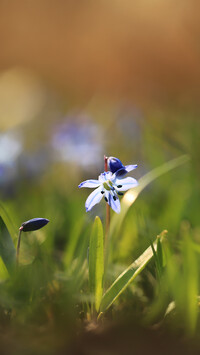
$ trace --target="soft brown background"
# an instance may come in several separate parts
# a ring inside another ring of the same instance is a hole
[[[198,102],[200,86],[200,2],[196,0],[122,0],[99,1],[81,0],[74,1],[54,0],[0,0],[0,69],[3,70],[15,66],[23,67],[31,70],[52,85],[60,89],[69,91],[80,97],[88,98],[95,93],[115,98],[122,97],[131,97],[139,101],[152,101],[190,103]]]

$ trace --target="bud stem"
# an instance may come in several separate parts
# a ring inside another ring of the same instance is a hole
[[[20,227],[19,230],[18,241],[17,245],[16,258],[16,263],[18,267],[19,261],[19,255],[20,249],[21,235],[23,228],[24,227]]]

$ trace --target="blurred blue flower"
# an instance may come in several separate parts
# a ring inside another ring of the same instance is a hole
[[[117,174],[109,171],[103,173],[99,176],[98,180],[87,180],[79,184],[79,188],[85,187],[92,188],[96,188],[88,197],[85,204],[86,212],[90,211],[96,204],[100,202],[103,196],[105,200],[109,205],[116,213],[120,213],[121,208],[119,199],[118,195],[123,195],[122,191],[126,191],[132,188],[137,186],[138,184],[137,180],[131,177],[123,178],[125,179],[118,178]]]
[[[86,168],[89,166],[99,165],[101,161],[102,151],[102,132],[101,127],[91,122],[87,116],[76,116],[72,117],[67,117],[65,122],[57,125],[54,129],[52,140],[52,145],[55,155],[55,159],[61,161],[74,163],[79,166],[81,165]]]
[[[18,169],[18,161],[23,149],[23,145],[22,138],[20,132],[8,131],[0,134],[0,184],[1,190],[4,196],[11,196],[14,191],[17,185],[15,184],[19,174]]]
[[[111,172],[116,174],[117,177],[121,177],[125,175],[129,172],[137,168],[137,164],[133,165],[130,165],[124,166],[120,160],[117,158],[112,156],[108,158],[108,166]]]
[[[0,133],[0,164],[7,164],[14,163],[21,153],[23,148],[21,138],[20,136],[13,132],[8,132],[4,133]]]

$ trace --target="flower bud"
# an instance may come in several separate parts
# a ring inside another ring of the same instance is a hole
[[[120,169],[124,168],[124,166],[120,160],[118,158],[114,157],[109,157],[108,160],[108,166],[111,172],[114,173]]]
[[[21,231],[25,232],[37,230],[45,226],[49,221],[48,219],[42,218],[33,218],[33,219],[23,222],[20,228]]]
[[[113,173],[117,173],[115,174],[119,177],[125,176],[124,175],[127,173],[125,167],[119,159],[115,157],[109,157],[108,160],[108,166],[110,170]]]

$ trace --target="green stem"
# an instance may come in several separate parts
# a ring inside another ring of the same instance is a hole
[[[109,207],[108,203],[106,203],[106,222],[105,237],[105,244],[104,244],[106,248],[107,241],[107,237],[109,232],[110,222],[110,205]],[[107,165],[108,156],[107,158],[104,154],[104,171],[107,172],[108,170],[108,163]]]
[[[21,235],[23,228],[24,227],[20,227],[19,230],[18,241],[17,245],[16,258],[16,263],[18,266],[19,262],[19,255],[20,249]]]

